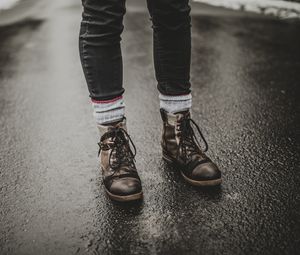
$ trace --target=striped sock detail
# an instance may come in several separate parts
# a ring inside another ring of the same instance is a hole
[[[174,96],[159,94],[160,104],[160,108],[170,113],[175,113],[183,111],[188,110],[192,107],[192,96],[190,92],[189,94],[183,95]]]
[[[125,114],[125,106],[124,101],[122,96],[120,96],[110,100],[100,100],[102,101],[94,100],[92,98],[93,114],[97,124],[105,124],[115,122],[119,120],[124,119],[123,118]]]

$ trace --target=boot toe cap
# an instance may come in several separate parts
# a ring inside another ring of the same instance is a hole
[[[213,162],[209,162],[207,163],[201,164],[196,167],[193,170],[191,174],[191,178],[198,181],[207,181],[221,179],[221,173],[217,166]]]
[[[143,191],[142,190],[142,189],[140,180],[136,178],[123,178],[115,180],[114,180],[111,185],[109,191],[110,192],[113,194],[120,196],[127,196],[137,194]]]

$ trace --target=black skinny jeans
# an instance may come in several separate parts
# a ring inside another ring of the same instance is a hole
[[[125,0],[82,0],[83,8],[83,12],[79,40],[79,44],[81,61],[91,98],[95,100],[108,100],[116,97],[122,95],[124,91],[123,84],[123,74],[122,57],[120,44],[123,27],[123,17],[125,13]],[[169,95],[180,95],[190,93],[190,72],[191,50],[191,24],[189,0],[147,0],[148,9],[150,14],[153,26],[154,62],[156,77],[158,84],[158,89],[162,94]]]

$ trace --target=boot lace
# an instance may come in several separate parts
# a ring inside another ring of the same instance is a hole
[[[180,148],[183,153],[184,158],[188,158],[192,156],[193,155],[198,154],[202,152],[206,152],[208,149],[208,145],[206,140],[198,125],[195,122],[195,121],[190,118],[184,118],[184,119],[180,121],[178,128],[178,134],[180,138],[179,145],[177,151],[177,157],[179,156]],[[192,129],[192,125],[195,127],[204,144],[205,145],[204,150],[201,151],[201,146],[196,136],[193,127]]]
[[[112,138],[112,142],[110,142],[107,148],[107,144],[103,144],[101,141],[98,143],[99,147],[98,157],[99,155],[102,149],[103,150],[111,149],[111,151],[109,157],[109,165],[111,169],[115,170],[120,169],[121,166],[134,166],[135,159],[136,153],[136,148],[131,138],[125,129],[121,128],[115,128],[105,134],[105,136],[100,140],[103,140],[107,138]],[[131,145],[134,151],[135,152],[132,152],[131,147]],[[128,168],[127,171],[131,171]],[[115,155],[114,159],[113,155]]]

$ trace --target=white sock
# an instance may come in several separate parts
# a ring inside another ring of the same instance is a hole
[[[170,113],[175,113],[188,110],[191,108],[192,104],[192,97],[191,93],[185,95],[173,96],[168,95],[164,95],[160,93],[159,95],[160,103],[160,108]]]
[[[99,101],[95,100],[92,100],[93,110],[94,110],[93,114],[95,118],[97,124],[101,124],[99,125],[115,122],[119,120],[124,119],[123,118],[125,114],[125,106],[122,95],[113,99],[109,100],[103,100]]]

